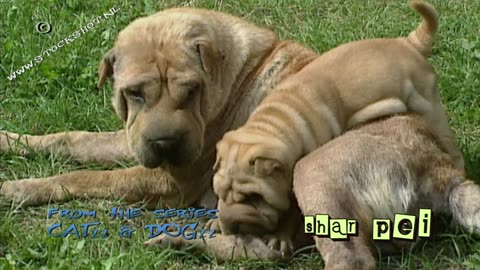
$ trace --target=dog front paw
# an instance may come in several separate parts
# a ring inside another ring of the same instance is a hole
[[[47,182],[40,179],[22,179],[24,180],[8,181],[4,181],[0,188],[0,197],[3,200],[24,206],[29,206],[36,205],[52,201],[60,201],[65,199],[67,192],[62,186]]]
[[[222,231],[219,223],[218,218],[214,219],[211,219],[206,222],[205,227],[206,230],[211,230],[212,228],[215,232],[216,233],[221,233]]]
[[[19,134],[0,130],[0,152],[7,152],[12,151],[17,154],[22,156],[26,156],[30,154],[31,153],[30,148],[26,145],[22,145],[20,142],[20,136]]]
[[[7,136],[7,132],[3,131],[0,131],[0,152],[7,152],[9,148],[9,137]]]
[[[173,237],[166,235],[162,234],[162,235],[152,238],[144,242],[145,247],[146,246],[153,246],[163,248],[173,248],[178,249],[184,247],[186,243],[184,241],[181,237]]]
[[[24,194],[20,192],[19,191],[19,190],[13,181],[5,181],[1,183],[0,184],[0,198],[1,198],[6,201],[11,202],[19,202],[25,199]]]
[[[293,253],[294,247],[293,242],[291,238],[285,235],[279,233],[277,234],[267,235],[263,237],[264,242],[266,243],[269,248],[273,250],[278,251],[282,254],[282,257],[289,256]]]
[[[19,181],[5,181],[1,183],[0,190],[0,198],[4,201],[10,203],[27,205],[31,205],[32,198],[37,192],[34,187],[29,186],[27,182],[21,180]]]

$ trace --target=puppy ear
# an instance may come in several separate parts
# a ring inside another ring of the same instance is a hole
[[[222,151],[225,146],[225,143],[221,140],[217,142],[216,147],[216,160],[213,167],[214,173],[215,173],[219,170],[221,161],[222,161],[221,156]]]
[[[102,60],[99,65],[98,72],[98,77],[97,88],[99,88],[104,85],[105,81],[109,78],[112,78],[113,72],[113,65],[116,59],[116,53],[115,48],[112,48],[105,54]]]
[[[221,159],[219,155],[218,154],[215,162],[213,166],[213,172],[215,173],[219,170],[220,166]]]
[[[208,73],[212,73],[212,71],[216,64],[216,54],[215,50],[212,45],[206,42],[196,42],[195,45],[195,49],[199,57],[200,63],[201,64],[204,71]]]
[[[282,169],[282,165],[278,160],[260,157],[257,157],[252,163],[253,163],[255,174],[261,176],[268,176],[272,174],[275,170],[280,170]]]

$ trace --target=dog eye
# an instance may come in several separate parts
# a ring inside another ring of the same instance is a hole
[[[124,91],[125,94],[128,98],[137,103],[139,103],[141,104],[145,102],[145,98],[142,92],[142,91],[135,89],[129,89]]]
[[[258,193],[250,193],[252,194],[248,194],[244,200],[244,203],[254,205],[259,203],[263,201],[265,201],[264,200],[263,196]]]
[[[202,87],[202,84],[198,82],[189,82],[181,84],[182,90],[181,95],[179,98],[180,106],[185,106],[191,103],[194,99],[198,92],[200,92]]]
[[[193,83],[187,87],[187,94],[186,99],[189,100],[193,98],[196,94],[196,93],[200,91],[201,86],[200,83]]]

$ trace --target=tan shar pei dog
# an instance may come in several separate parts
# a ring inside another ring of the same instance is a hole
[[[73,198],[122,198],[127,202],[147,201],[149,207],[155,208],[160,202],[165,207],[184,207],[200,202],[207,207],[215,207],[216,199],[211,189],[215,156],[215,146],[225,132],[241,126],[258,104],[276,85],[302,68],[319,55],[292,41],[282,41],[271,31],[231,15],[202,9],[174,8],[135,20],[119,33],[115,45],[105,56],[99,66],[99,87],[111,78],[114,84],[113,104],[117,114],[124,122],[124,129],[117,132],[99,133],[76,131],[45,135],[21,135],[7,131],[0,132],[0,151],[12,151],[19,154],[26,154],[30,151],[67,156],[81,162],[109,163],[125,160],[137,160],[141,165],[129,168],[106,171],[84,170],[43,178],[3,182],[0,193],[7,200],[24,201],[24,205],[46,204],[50,201],[60,202]]]
[[[325,262],[325,269],[377,269],[377,251],[389,253],[399,251],[415,243],[410,240],[374,241],[372,238],[373,226],[372,220],[378,218],[394,220],[396,214],[407,214],[418,217],[418,210],[422,208],[430,209],[434,213],[442,213],[451,214],[455,222],[471,232],[480,233],[480,186],[465,178],[464,171],[457,168],[452,158],[442,147],[438,137],[432,131],[428,122],[420,115],[408,114],[385,117],[349,131],[325,144],[300,160],[294,168],[293,190],[302,214],[306,216],[325,214],[331,218],[354,219],[357,223],[357,234],[343,241],[335,241],[327,237],[313,235],[317,249],[321,254]],[[278,249],[272,249],[259,237],[241,234],[221,234],[215,238],[188,240],[163,236],[149,240],[147,245],[173,246],[177,248],[192,247],[196,250],[211,252],[220,261],[244,258],[258,258],[272,260],[286,259]],[[288,219],[298,218],[289,215]]]
[[[432,46],[439,18],[432,5],[422,2],[410,2],[412,8],[423,16],[423,22],[406,37],[362,40],[344,44],[325,53],[279,84],[270,95],[264,98],[243,126],[235,130],[227,132],[217,146],[216,174],[213,179],[213,188],[218,197],[219,219],[212,220],[210,225],[226,234],[247,233],[264,234],[272,248],[279,247],[284,254],[292,249],[292,241],[296,231],[294,219],[285,219],[281,216],[294,216],[295,206],[290,203],[293,168],[298,160],[328,141],[355,126],[384,116],[411,111],[423,116],[443,149],[450,155],[456,168],[463,169],[463,159],[455,144],[440,98],[433,69],[426,61]]]

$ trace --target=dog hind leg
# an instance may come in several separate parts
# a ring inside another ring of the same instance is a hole
[[[354,203],[344,199],[350,197],[337,186],[342,186],[341,181],[322,173],[313,174],[308,170],[313,167],[300,167],[296,169],[296,175],[294,181],[294,191],[298,201],[299,206],[305,216],[314,216],[317,214],[328,214],[330,218],[345,218],[359,220],[349,210]],[[317,249],[323,258],[326,270],[339,269],[357,269],[361,270],[368,269],[377,269],[377,263],[372,250],[368,246],[366,240],[367,234],[365,230],[359,227],[359,231],[358,236],[351,237],[347,240],[341,241],[335,241],[329,238],[314,236]]]
[[[403,113],[407,112],[408,108],[400,99],[394,98],[388,98],[390,99],[385,99],[374,103],[369,105],[361,110],[357,112],[352,116],[350,118],[347,124],[347,128],[349,129],[357,125],[365,123],[372,120],[377,119],[382,117],[399,113]]]
[[[410,110],[416,113],[423,115],[432,132],[438,139],[444,151],[446,151],[451,157],[456,168],[462,170],[464,169],[464,159],[460,150],[458,149],[453,131],[450,127],[447,114],[444,108],[443,108],[439,90],[436,84],[436,79],[434,75],[429,79],[423,80],[425,86],[420,86],[431,90],[426,92],[430,97],[428,100],[421,96],[415,89],[421,88],[419,86],[415,87],[411,81],[406,80],[405,90],[408,96],[407,105]]]
[[[368,269],[377,269],[376,261],[368,247],[363,241],[363,238],[359,237],[353,237],[346,241],[334,241],[328,238],[315,237],[316,246],[325,262],[325,270],[338,270],[357,269],[361,270]]]
[[[464,160],[463,156],[461,152],[457,147],[455,137],[449,125],[448,118],[446,113],[441,104],[437,104],[432,111],[426,114],[427,123],[431,123],[432,132],[436,135],[441,145],[445,150],[452,158],[455,168],[462,170],[464,169]]]

